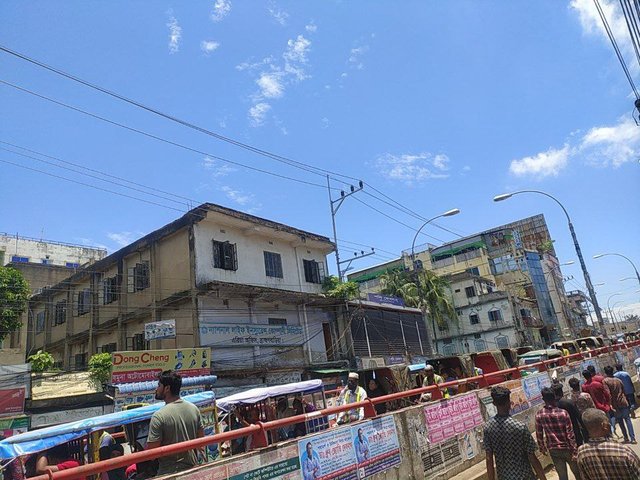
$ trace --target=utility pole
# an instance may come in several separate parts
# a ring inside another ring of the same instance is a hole
[[[371,252],[365,253],[364,251],[354,253],[354,258],[340,261],[336,224],[336,215],[340,207],[346,198],[364,189],[364,183],[360,180],[357,188],[351,184],[349,193],[345,193],[345,191],[341,189],[340,197],[334,200],[331,191],[330,177],[327,174],[327,183],[332,221],[333,233],[335,248],[335,252],[337,271],[339,280],[342,281],[343,275],[349,268],[351,264],[354,260],[366,257],[375,254],[375,251],[372,247]],[[347,267],[343,270],[341,266],[346,263]]]

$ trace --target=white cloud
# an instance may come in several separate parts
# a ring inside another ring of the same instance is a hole
[[[569,139],[561,149],[552,147],[545,151],[535,155],[511,161],[509,171],[516,176],[531,176],[541,178],[558,175],[573,160],[580,160],[584,164],[601,167],[612,166],[616,168],[626,163],[640,159],[640,129],[630,117],[622,117],[617,123],[611,126],[600,126],[592,128],[582,136],[578,136],[574,131],[570,134]]]
[[[203,160],[202,166],[206,170],[210,171],[212,177],[217,178],[226,176],[231,173],[235,172],[237,169],[228,164],[212,158],[206,156]]]
[[[256,202],[254,194],[244,192],[233,188],[227,185],[220,187],[220,189],[225,195],[229,200],[243,207],[251,207],[246,209],[247,213],[255,213],[262,208],[262,204]]]
[[[263,125],[267,114],[271,108],[269,104],[262,102],[252,106],[249,110],[248,115],[251,121],[252,125],[256,127]]]
[[[232,7],[230,0],[216,0],[213,8],[213,12],[211,17],[214,22],[219,22],[223,20],[230,12]]]
[[[350,49],[350,55],[348,61],[351,66],[361,71],[364,67],[364,63],[362,62],[362,58],[369,50],[369,45],[363,45],[361,46]]]
[[[283,26],[285,26],[290,15],[285,11],[278,8],[275,2],[270,2],[268,9],[269,13],[276,22]]]
[[[169,29],[169,43],[168,47],[171,54],[177,53],[179,50],[179,43],[181,39],[182,33],[182,29],[179,25],[177,19],[172,16],[171,17],[166,25]]]
[[[465,172],[467,172],[471,170],[471,167],[469,165],[465,165],[462,170]]]
[[[330,125],[330,121],[327,117],[323,117],[321,120],[321,127],[324,129],[328,128]]]
[[[290,62],[297,63],[307,63],[307,55],[311,45],[311,41],[307,39],[301,34],[294,40],[290,38],[287,43],[287,49],[284,53],[283,56],[285,60]]]
[[[128,245],[134,241],[134,235],[132,232],[125,231],[121,232],[111,232],[107,233],[108,238],[114,242],[120,247],[124,247],[124,246]]]
[[[448,168],[449,159],[446,155],[442,154],[433,155],[429,153],[423,152],[418,154],[407,154],[395,155],[387,153],[377,158],[375,164],[379,174],[389,179],[394,180],[401,181],[408,185],[411,185],[429,179],[439,179],[446,178],[450,175],[444,173]]]
[[[260,95],[265,98],[280,98],[284,93],[284,87],[280,78],[282,76],[277,73],[262,73],[256,82],[260,88]]]
[[[202,40],[200,46],[201,50],[207,54],[209,54],[213,52],[219,48],[220,44],[219,42],[213,41],[206,41]]]
[[[274,61],[273,57],[269,56],[258,62],[251,62],[247,61],[240,64],[236,65],[236,70],[243,71],[247,70],[249,71],[264,67],[266,65],[271,65]]]
[[[616,125],[610,126],[594,127],[585,134],[581,141],[576,153],[584,157],[588,163],[604,166],[611,165],[618,167],[625,163],[640,159],[640,129],[631,118],[627,117],[620,120]]]
[[[310,33],[314,33],[316,32],[318,27],[313,22],[305,26],[305,30]]]
[[[567,166],[571,151],[569,145],[565,145],[562,149],[549,148],[546,152],[541,152],[535,155],[511,161],[509,169],[511,173],[517,176],[523,176],[532,175],[538,177],[556,176]]]

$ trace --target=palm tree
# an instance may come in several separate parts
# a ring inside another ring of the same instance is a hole
[[[423,313],[426,321],[430,315],[433,329],[433,336],[429,344],[435,344],[432,339],[436,337],[435,325],[445,327],[451,322],[457,322],[457,314],[451,298],[447,293],[450,284],[429,270],[420,270],[419,272],[409,271],[383,273],[380,279],[383,288],[381,293],[401,297],[407,306],[420,309]],[[432,335],[427,327],[428,336]]]

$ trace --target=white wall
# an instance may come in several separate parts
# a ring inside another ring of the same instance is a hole
[[[252,233],[238,227],[222,226],[206,220],[194,225],[196,268],[196,283],[200,285],[213,281],[219,281],[259,286],[311,293],[321,293],[321,285],[306,282],[304,276],[303,259],[317,261],[323,265],[326,273],[326,257],[321,248],[304,245],[293,246],[298,237],[290,234],[290,239],[282,238],[282,232],[279,232],[278,238],[269,236],[269,230]],[[232,271],[213,267],[213,250],[212,243],[213,239],[224,242],[228,241],[237,246],[238,270]],[[264,251],[279,253],[282,259],[283,278],[266,277],[264,259]]]
[[[517,334],[514,326],[510,326],[499,330],[494,330],[480,333],[480,338],[476,339],[473,334],[462,337],[456,337],[452,339],[452,344],[455,350],[452,351],[455,353],[473,353],[478,351],[493,350],[504,347],[497,347],[496,337],[505,335],[508,339],[508,343],[507,347],[513,348],[518,345]],[[442,354],[447,354],[447,344],[442,340],[438,340],[438,351]],[[485,342],[480,344],[476,343],[476,340],[481,340]]]
[[[29,258],[29,262],[36,263],[42,263],[47,257],[51,264],[56,265],[65,266],[67,262],[83,264],[92,261],[96,261],[106,257],[107,251],[103,249],[53,242],[49,242],[45,240],[40,241],[33,239],[0,233],[0,251],[4,251],[4,263],[10,263],[12,255],[17,255]]]

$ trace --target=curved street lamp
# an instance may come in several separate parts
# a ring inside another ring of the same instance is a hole
[[[601,253],[603,254],[598,254],[593,256],[594,259],[603,258],[601,257],[608,256],[618,256],[623,258],[627,260],[632,266],[634,270],[639,284],[640,284],[640,274],[636,266],[632,260],[626,256],[618,253]]]
[[[537,190],[523,190],[514,192],[502,194],[495,196],[493,200],[497,202],[505,200],[515,195],[525,193],[534,193],[546,196],[556,202],[562,209],[567,219],[569,228],[577,255],[583,272],[583,274],[590,298],[595,311],[599,326],[605,336],[604,323],[597,299],[596,294],[589,275],[571,219],[566,209],[559,200],[558,200],[553,196],[545,192]]]
[[[443,217],[447,217],[456,215],[460,213],[460,209],[454,208],[434,217],[429,219],[417,230],[412,242],[411,255],[412,269],[416,269],[415,266],[415,246],[416,240],[421,231],[425,227],[431,222],[439,218]]]

